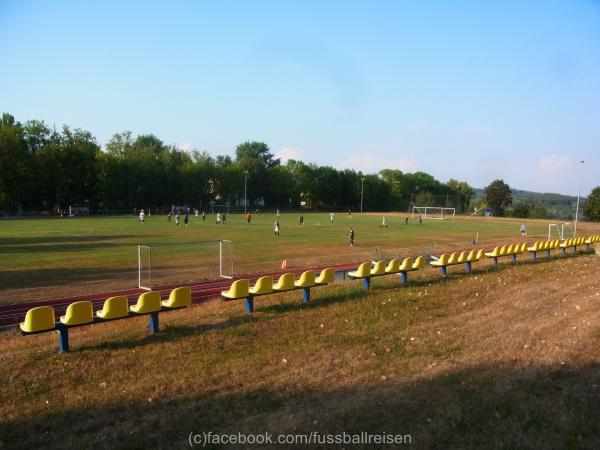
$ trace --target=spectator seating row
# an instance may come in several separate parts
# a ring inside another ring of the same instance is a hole
[[[152,291],[141,294],[135,305],[129,306],[127,296],[118,296],[109,298],[103,303],[103,308],[94,315],[92,301],[79,301],[68,305],[65,315],[56,320],[54,309],[50,306],[35,307],[27,311],[24,321],[20,325],[21,334],[27,335],[58,331],[60,335],[60,352],[69,352],[69,329],[72,328],[145,315],[150,317],[150,334],[159,332],[159,313],[184,308],[191,305],[191,287],[181,287],[173,290],[167,300],[161,301],[161,294],[157,291]]]
[[[395,274],[401,274],[402,285],[405,286],[407,282],[407,274],[412,271],[419,270],[425,266],[425,256],[418,256],[417,258],[405,257],[401,264],[399,259],[392,259],[387,263],[384,261],[377,261],[372,268],[372,263],[368,262],[360,264],[356,271],[349,272],[348,275],[351,279],[362,279],[364,288],[368,289],[370,288],[371,278],[381,276]]]
[[[220,293],[224,300],[234,300],[245,299],[247,313],[252,313],[254,310],[254,298],[260,296],[302,289],[303,291],[303,300],[306,304],[310,299],[310,289],[312,288],[326,285],[334,281],[334,268],[324,268],[317,277],[315,270],[304,271],[296,281],[293,273],[286,273],[280,276],[278,282],[274,284],[272,276],[264,276],[259,278],[251,288],[249,279],[240,279],[233,282],[228,290]]]
[[[442,276],[446,276],[447,266],[462,264],[465,264],[466,268],[466,273],[471,273],[472,269],[472,263],[480,261],[484,254],[485,250],[481,249],[477,250],[474,249],[470,251],[454,252],[449,255],[445,253],[441,255],[438,259],[431,262],[430,265],[434,267],[439,267]]]

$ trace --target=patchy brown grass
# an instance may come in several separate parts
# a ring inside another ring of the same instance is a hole
[[[372,292],[364,292],[357,281],[313,290],[313,302],[302,306],[299,292],[256,299],[256,314],[245,316],[242,303],[213,302],[205,306],[161,315],[162,333],[148,337],[146,319],[135,319],[79,329],[72,333],[72,353],[58,356],[55,335],[23,337],[7,332],[1,337],[3,350],[0,360],[0,442],[10,448],[53,447],[78,448],[95,446],[129,448],[184,447],[191,431],[296,433],[323,432],[380,432],[410,434],[417,448],[599,448],[598,402],[600,398],[600,278],[597,274],[599,259],[595,254],[527,264],[480,267],[469,277],[452,268],[446,281],[433,279],[431,271],[413,276],[410,288],[402,289],[393,277],[374,278]]]

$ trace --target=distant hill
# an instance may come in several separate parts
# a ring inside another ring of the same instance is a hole
[[[555,193],[544,193],[522,190],[512,189],[513,202],[511,208],[521,203],[528,203],[532,204],[541,203],[545,205],[547,209],[549,218],[556,218],[568,220],[572,220],[575,212],[577,197]],[[481,201],[483,197],[484,189],[480,188],[475,188],[475,201]],[[582,211],[585,198],[581,196],[580,207],[580,211]]]

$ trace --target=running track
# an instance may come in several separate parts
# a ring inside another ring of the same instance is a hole
[[[89,300],[93,303],[94,311],[102,309],[103,302],[109,297],[120,295],[127,296],[130,304],[135,304],[139,295],[148,291],[138,288],[127,290],[51,299],[34,302],[0,306],[0,328],[11,327],[23,321],[27,311],[33,307],[49,305],[53,307],[57,317],[64,314],[68,305],[77,301]],[[245,278],[255,281],[258,277],[268,275],[278,276],[288,271],[279,271],[277,272],[240,276],[236,277],[232,280],[226,279],[219,279],[187,284],[167,285],[158,287],[154,290],[160,292],[163,299],[167,298],[173,288],[186,285],[192,287],[192,304],[201,304],[219,296],[221,291],[226,290],[233,280]],[[340,272],[355,269],[359,263],[346,264],[333,266],[336,272]],[[325,267],[317,267],[312,270],[320,270]]]

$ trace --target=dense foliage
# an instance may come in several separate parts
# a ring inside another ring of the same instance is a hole
[[[3,114],[0,121],[0,205],[4,210],[56,211],[72,205],[88,206],[90,211],[130,210],[136,208],[168,208],[174,204],[207,209],[211,203],[229,204],[243,208],[245,186],[250,207],[293,209],[302,207],[324,210],[359,210],[362,196],[365,210],[408,210],[411,201],[421,206],[447,206],[457,208],[458,212],[467,209],[474,190],[466,183],[452,180],[444,184],[424,172],[410,173],[386,169],[375,175],[289,160],[284,164],[272,154],[268,146],[260,142],[244,142],[235,149],[235,159],[229,156],[212,157],[207,152],[187,151],[165,144],[153,135],[132,136],[131,132],[115,133],[103,150],[90,132],[64,126],[61,130],[51,129],[43,122],[34,120],[21,124],[9,114]]]
[[[596,221],[600,221],[600,185],[592,190],[585,203],[584,213],[586,218],[590,220]]]
[[[494,216],[503,216],[507,208],[512,202],[512,196],[510,187],[502,180],[495,180],[484,189],[484,197],[489,208],[491,209]]]

